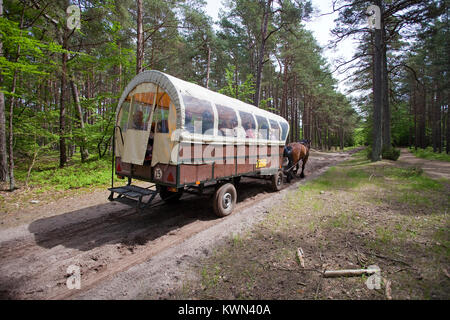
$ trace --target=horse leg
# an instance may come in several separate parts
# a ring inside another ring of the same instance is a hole
[[[305,166],[308,159],[308,157],[305,157],[302,161],[302,170],[300,176],[302,178],[304,178],[305,177],[304,172]]]
[[[287,183],[290,183],[293,177],[292,178],[292,173],[291,169],[288,173],[287,171],[287,175],[286,177]]]

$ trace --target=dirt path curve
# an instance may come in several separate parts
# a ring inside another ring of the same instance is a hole
[[[72,199],[69,203],[65,199],[34,209],[36,221],[0,231],[0,299],[123,299],[138,298],[144,291],[152,298],[164,297],[175,287],[190,261],[200,256],[209,254],[215,245],[233,232],[238,232],[262,219],[267,212],[291,190],[323,173],[327,168],[350,157],[350,153],[328,153],[312,152],[306,169],[307,179],[297,180],[277,193],[271,192],[269,182],[243,178],[238,188],[238,203],[235,212],[227,218],[219,219],[213,215],[210,200],[186,194],[177,205],[162,205],[137,213],[134,208],[122,203],[107,201],[108,192],[100,191]],[[72,265],[81,267],[81,289],[68,290],[67,285],[67,268]]]
[[[398,161],[405,164],[410,165],[421,167],[425,173],[429,175],[430,177],[439,179],[441,178],[450,179],[450,162],[448,162],[418,158],[407,149],[402,147],[400,156]]]

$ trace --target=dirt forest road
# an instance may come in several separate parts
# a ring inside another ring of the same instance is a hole
[[[408,149],[402,147],[400,157],[398,161],[407,165],[408,166],[416,166],[422,168],[422,170],[432,178],[437,179],[450,179],[450,162],[448,162],[433,160],[422,159],[417,157],[411,153]]]
[[[327,168],[350,157],[350,153],[322,153],[313,151],[307,166],[305,179],[297,179],[278,193],[271,192],[269,182],[243,178],[238,188],[238,203],[234,213],[226,218],[220,219],[213,216],[211,200],[185,194],[179,203],[174,205],[163,204],[137,213],[134,208],[122,203],[107,201],[108,191],[99,191],[69,200],[64,199],[33,209],[34,221],[16,227],[0,230],[0,299],[131,299],[143,297],[154,299],[170,297],[172,289],[180,285],[180,279],[186,275],[182,272],[198,258],[210,254],[215,245],[235,232],[239,232],[262,219],[267,212],[282,200],[288,190],[323,173]],[[66,271],[70,265],[79,266],[81,271],[81,288],[69,290],[66,284],[69,275]]]

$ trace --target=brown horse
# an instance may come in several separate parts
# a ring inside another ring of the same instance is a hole
[[[308,160],[311,140],[302,140],[299,142],[294,142],[289,144],[285,147],[284,154],[285,157],[288,157],[289,163],[287,166],[287,175],[288,183],[292,179],[294,175],[297,175],[300,160],[302,160],[302,170],[300,175],[301,179],[305,177],[304,172],[305,166]]]

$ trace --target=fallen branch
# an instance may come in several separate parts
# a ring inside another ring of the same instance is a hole
[[[370,253],[369,251],[369,254],[383,259],[390,260],[396,262],[401,263],[410,267],[412,266],[408,263],[404,261],[389,257],[381,255],[374,253]]]
[[[319,291],[323,280],[322,279],[321,277],[318,282],[318,283],[315,293],[314,299],[317,299],[318,297]]]
[[[323,272],[324,277],[334,277],[353,276],[359,276],[365,274],[374,274],[380,270],[378,269],[374,269],[368,268],[370,269],[354,269],[334,270],[327,270]]]
[[[323,271],[316,269],[292,269],[277,267],[273,267],[269,266],[269,270],[287,271],[290,272],[306,272],[304,271],[311,272],[316,272],[322,274],[323,274]]]
[[[392,300],[391,289],[391,281],[386,279],[387,278],[383,278],[385,285],[385,291],[386,297],[388,300]]]
[[[305,269],[305,262],[303,256],[303,252],[302,248],[298,248],[297,251],[297,258],[299,262],[303,269],[304,267]]]

